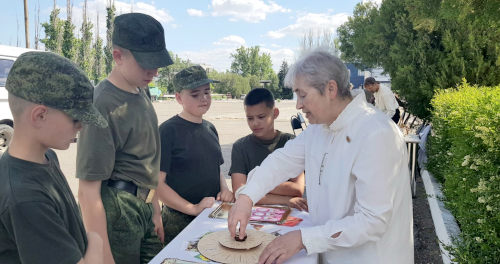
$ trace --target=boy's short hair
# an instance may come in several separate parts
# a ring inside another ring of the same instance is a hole
[[[93,95],[94,89],[84,72],[77,67],[73,62],[59,55],[49,52],[39,52],[35,51],[25,53],[18,57],[10,71],[6,83],[6,88],[9,93],[26,101],[47,106],[63,111],[74,119],[78,120],[84,123],[91,123],[100,127],[107,127],[107,122],[93,105]]]
[[[191,90],[210,83],[214,83],[218,81],[216,81],[208,78],[206,71],[202,67],[198,65],[194,65],[184,69],[179,72],[174,76],[173,81],[174,91],[179,92],[185,89]]]
[[[145,69],[155,69],[174,64],[166,48],[165,43],[164,30],[161,24],[155,19],[148,15],[140,13],[128,13],[116,17],[114,21],[114,26],[112,36],[112,44],[121,47],[130,51],[139,65]]]
[[[274,98],[272,94],[268,89],[262,88],[256,88],[254,89],[253,89],[245,96],[244,103],[245,106],[251,106],[256,105],[262,102],[265,102],[265,105],[269,108],[273,108],[275,104]]]
[[[376,81],[377,80],[373,77],[367,77],[364,82],[365,87],[367,85],[377,84],[380,82]]]

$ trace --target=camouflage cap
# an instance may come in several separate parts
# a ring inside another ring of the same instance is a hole
[[[184,69],[176,74],[173,79],[174,90],[177,92],[187,89],[191,90],[206,84],[219,82],[211,79],[208,79],[206,71],[202,67],[198,65],[194,65]]]
[[[130,50],[138,64],[145,69],[155,69],[174,64],[166,48],[165,43],[164,30],[161,24],[155,19],[148,15],[140,13],[128,13],[116,17],[114,21],[114,25],[112,37],[112,43],[126,49]]]
[[[64,112],[73,118],[79,120],[84,123],[91,123],[100,127],[107,127],[107,122],[93,105],[93,96],[94,88],[83,71],[78,68],[76,64],[65,58],[50,52],[39,52],[35,51],[25,53],[18,57],[10,71],[6,83],[6,88],[8,92],[16,96],[31,102],[48,106],[60,110]]]

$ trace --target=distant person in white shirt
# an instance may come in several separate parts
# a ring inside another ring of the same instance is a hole
[[[372,77],[369,77],[365,79],[364,85],[366,90],[373,93],[375,100],[375,106],[383,112],[397,124],[399,122],[400,116],[399,105],[393,93],[390,88],[384,86],[380,86],[380,83]]]
[[[368,104],[361,95],[353,99],[348,88],[349,74],[344,64],[336,57],[324,51],[314,51],[298,61],[290,68],[285,80],[288,87],[292,87],[297,96],[297,109],[302,109],[311,125],[294,139],[287,142],[283,148],[275,150],[261,164],[249,173],[247,184],[238,190],[237,199],[229,214],[228,227],[232,237],[239,231],[240,239],[245,236],[252,206],[277,185],[305,171],[309,216],[314,226],[301,228],[278,237],[265,248],[260,257],[259,263],[282,263],[304,248],[308,254],[319,254],[320,263],[380,263],[409,264],[414,262],[412,206],[406,148],[403,136],[396,125]]]

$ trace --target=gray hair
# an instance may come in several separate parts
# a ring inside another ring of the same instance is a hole
[[[296,79],[299,77],[303,77],[306,83],[319,90],[320,94],[323,94],[326,86],[329,81],[332,80],[336,81],[338,89],[338,95],[342,98],[352,98],[349,89],[349,72],[341,60],[337,57],[323,50],[315,50],[307,54],[306,54],[291,66],[285,78],[285,87],[293,87]]]

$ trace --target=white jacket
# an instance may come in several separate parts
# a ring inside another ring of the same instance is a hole
[[[398,264],[413,263],[413,222],[407,154],[403,136],[394,123],[380,112],[369,106],[362,96],[357,96],[330,126],[322,125],[311,125],[296,138],[287,142],[284,148],[276,150],[265,159],[260,166],[250,172],[248,182],[238,192],[249,196],[254,203],[279,184],[305,170],[307,200],[311,219],[316,226],[301,229],[302,241],[308,254],[320,253],[321,263],[393,263]],[[338,238],[330,238],[336,232],[342,232]]]

